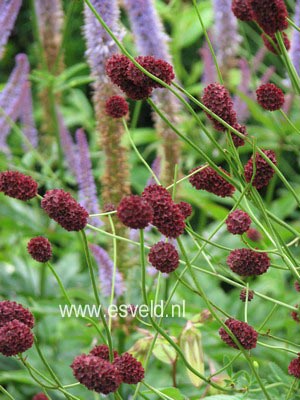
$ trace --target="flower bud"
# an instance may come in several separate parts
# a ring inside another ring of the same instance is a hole
[[[195,368],[199,373],[204,374],[204,357],[202,343],[202,336],[199,330],[195,328],[195,327],[191,321],[188,321],[181,335],[180,340],[180,346],[183,351],[185,357],[189,364]],[[189,370],[187,370],[188,375],[190,380],[194,386],[199,388],[203,383],[201,379]]]

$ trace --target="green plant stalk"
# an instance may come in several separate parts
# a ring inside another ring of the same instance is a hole
[[[4,387],[1,385],[0,386],[0,391],[5,395],[11,400],[16,400],[10,393],[6,391]]]
[[[109,350],[110,361],[114,360],[113,359],[113,350],[112,339],[110,331],[108,326],[106,320],[102,307],[95,278],[92,264],[86,235],[83,229],[82,231],[81,229],[80,234],[82,241],[85,255],[87,264],[88,266],[90,277],[92,284],[95,299],[98,309],[99,307],[100,313],[100,318],[103,324],[106,333]]]
[[[248,363],[250,368],[263,392],[266,399],[271,400],[271,399],[266,390],[263,383],[258,374],[247,352],[241,345],[234,335],[233,335],[231,331],[219,317],[215,311],[205,293],[202,289],[195,275],[192,267],[189,262],[189,260],[185,251],[184,247],[180,238],[178,237],[177,242],[182,253],[184,257],[189,271],[198,291],[205,302],[208,308],[212,315],[219,323],[223,328],[230,336],[239,349],[243,354]]]
[[[196,266],[192,264],[192,268],[193,268],[202,272],[209,275],[214,276],[233,286],[243,289],[243,288],[247,288],[244,285],[226,277],[218,273],[212,272]],[[279,305],[288,309],[292,311],[296,311],[299,310],[295,307],[291,305],[272,298],[261,293],[256,291],[254,291],[255,295],[262,298],[263,299]],[[113,235],[91,225],[87,224],[87,227],[100,233],[104,235],[105,236],[113,237]],[[118,240],[125,241],[126,241],[136,246],[140,246],[140,242],[136,242],[120,236],[115,236]],[[184,261],[180,260],[180,264],[186,266],[186,263]],[[145,248],[150,248],[150,247],[145,245]]]
[[[142,156],[138,150],[133,140],[127,125],[125,118],[122,119],[124,127],[129,139],[131,145],[133,149],[137,156],[145,166],[146,168],[150,173],[157,184],[160,185],[160,183],[157,177],[154,172]]]
[[[113,241],[113,269],[112,282],[111,289],[110,304],[113,304],[115,292],[115,283],[117,268],[117,240],[114,236]],[[108,215],[108,217],[112,232],[113,236],[116,233],[114,224],[111,215]],[[112,318],[110,314],[109,317],[109,321],[108,325],[110,332],[111,330]]]
[[[222,76],[217,60],[216,55],[213,48],[212,44],[209,37],[202,19],[201,14],[197,6],[196,0],[193,0],[193,4],[195,9],[200,23],[206,40],[209,47],[210,52],[212,56],[213,60],[218,76],[219,80],[221,84],[224,84]]]
[[[201,379],[209,384],[214,387],[222,391],[229,392],[233,391],[230,389],[226,389],[218,385],[211,381],[201,374],[187,362],[183,353],[179,346],[171,339],[154,319],[149,315],[150,322],[155,330],[164,337],[177,352],[180,357],[188,369]],[[140,230],[140,258],[142,270],[142,292],[144,300],[146,305],[148,305],[148,300],[146,286],[146,268],[144,250],[144,234],[143,230]]]

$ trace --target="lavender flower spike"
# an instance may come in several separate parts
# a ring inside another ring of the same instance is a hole
[[[77,149],[75,144],[73,141],[71,134],[66,127],[62,116],[59,110],[57,110],[59,129],[60,140],[65,158],[67,162],[67,165],[70,171],[74,177],[77,177],[78,164]]]
[[[23,94],[26,89],[27,82],[29,70],[29,63],[26,54],[20,54],[16,56],[16,65],[11,74],[9,78],[8,82],[5,87],[0,94],[0,107],[2,111],[0,115],[0,149],[7,151],[6,140],[11,128],[8,118],[15,121],[19,118],[22,105],[23,101]]]
[[[107,297],[111,296],[111,290],[113,274],[113,262],[110,257],[108,253],[101,247],[97,245],[91,244],[90,247],[96,261],[98,265],[99,277],[101,287],[103,295]],[[125,289],[124,286],[123,278],[120,272],[116,269],[115,282],[115,296],[119,297],[123,294]]]
[[[22,0],[2,0],[0,6],[0,59],[3,55],[4,49],[14,25],[22,3]]]
[[[290,53],[291,59],[298,74],[299,76],[300,74],[300,32],[295,29],[293,32],[293,36],[292,36]],[[296,5],[294,19],[295,24],[298,26],[300,25],[300,0],[297,0]]]
[[[113,54],[118,52],[118,49],[115,43],[112,39],[102,27],[101,25],[87,5],[85,5],[84,15],[85,13],[85,26],[84,30],[87,46],[86,55],[93,75],[102,81],[106,81],[108,80],[106,76],[105,69],[106,60]],[[124,33],[120,28],[118,23],[119,19],[119,11],[118,2],[115,0],[92,0],[91,2],[98,13],[109,26],[119,40],[122,40]]]
[[[251,79],[251,73],[250,68],[248,62],[244,59],[240,59],[239,62],[241,73],[241,81],[238,88],[239,91],[249,97],[251,97],[250,85]],[[241,122],[245,122],[249,116],[249,110],[247,104],[243,101],[241,97],[237,96],[236,96],[234,100],[234,107],[238,114],[239,121]]]
[[[169,38],[165,32],[163,25],[155,8],[153,0],[123,0],[128,12],[133,32],[136,41],[138,52],[143,55],[150,55],[171,62],[171,57],[168,48]],[[180,143],[177,137],[174,133],[157,114],[154,114],[156,129],[163,139],[163,168],[162,179],[164,183],[169,184],[173,181],[175,165],[180,163]],[[158,91],[153,95],[153,99],[156,104],[171,121],[175,126],[179,121],[180,105],[176,98],[171,95],[169,91]]]
[[[26,82],[24,87],[23,100],[21,110],[20,119],[23,126],[23,132],[32,146],[37,148],[38,142],[38,133],[35,124],[33,116],[33,109],[32,100],[31,87],[29,82]],[[29,148],[25,144],[25,149]]]
[[[215,30],[214,43],[216,47],[216,50],[218,61],[225,72],[228,68],[232,67],[238,48],[241,39],[237,31],[237,20],[232,12],[231,7],[231,0],[213,0],[214,7],[215,23]]]
[[[92,173],[92,166],[89,153],[89,149],[87,139],[83,129],[78,129],[75,134],[76,138],[77,146],[78,161],[77,174],[77,179],[79,187],[79,201],[82,206],[85,207],[90,214],[99,214],[100,212],[98,202],[96,185]],[[93,218],[93,224],[97,226],[102,225],[102,222],[97,218]]]
[[[134,31],[137,47],[141,54],[152,55],[170,62],[171,58],[169,54],[168,48],[169,36],[164,32],[164,28],[159,17],[152,0],[124,0],[124,3],[128,10],[129,15],[133,31]]]

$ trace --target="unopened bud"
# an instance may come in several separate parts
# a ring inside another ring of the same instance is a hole
[[[195,328],[195,327],[191,321],[188,322],[183,331],[180,338],[180,346],[184,354],[186,359],[189,363],[194,368],[200,373],[204,376],[204,357],[202,343],[202,336],[199,330]],[[203,380],[187,369],[188,376],[192,383],[195,387],[199,387],[203,384]]]

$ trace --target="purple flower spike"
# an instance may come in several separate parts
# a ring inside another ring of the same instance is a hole
[[[241,73],[241,80],[240,84],[238,88],[239,91],[244,94],[248,97],[251,97],[251,92],[249,88],[250,87],[251,77],[251,71],[248,63],[244,58],[239,61]],[[237,96],[236,96],[234,100],[234,107],[238,115],[238,118],[240,122],[245,122],[249,116],[249,112],[247,104],[243,101],[241,97]]]
[[[164,31],[164,29],[156,10],[152,0],[125,0],[124,2],[128,12],[131,24],[136,41],[138,50],[140,54],[151,55],[170,62],[171,58],[168,51],[168,46],[169,38]]]
[[[22,104],[21,109],[20,119],[23,126],[23,132],[33,147],[37,147],[38,143],[38,133],[35,124],[33,116],[33,112],[32,97],[30,83],[26,82],[24,86],[23,100]],[[23,146],[27,149],[28,147],[27,145]]]
[[[202,83],[205,87],[212,83],[214,83],[217,79],[216,69],[214,63],[213,58],[208,45],[206,42],[202,48],[201,48],[199,52],[203,62],[203,66]]]
[[[231,7],[231,0],[213,0],[215,15],[215,44],[217,52],[217,56],[218,60],[222,66],[227,66],[229,60],[235,58],[241,38],[238,34],[237,29],[237,20],[232,12]]]
[[[78,166],[76,145],[73,141],[71,134],[66,127],[62,116],[60,112],[57,110],[58,121],[59,127],[59,131],[61,144],[67,163],[67,165],[70,171],[74,177],[77,177],[77,172]]]
[[[93,74],[102,81],[106,81],[107,79],[105,71],[105,65],[108,58],[115,53],[118,53],[118,49],[115,43],[102,27],[99,21],[95,17],[91,10],[85,4],[84,16],[85,14],[85,25],[84,30],[87,46],[86,55]],[[91,2],[93,6],[117,37],[121,41],[123,34],[118,24],[119,14],[118,2],[115,0],[92,0]]]
[[[3,55],[5,46],[7,42],[11,32],[13,28],[23,0],[2,0],[0,6],[0,59]]]
[[[293,63],[298,74],[300,74],[300,32],[295,29],[293,32],[293,36],[292,36],[290,53],[291,59]],[[294,22],[298,27],[300,24],[300,0],[297,0],[296,5],[294,18]]]
[[[111,296],[111,289],[113,274],[113,262],[110,257],[108,253],[101,247],[97,245],[91,244],[90,247],[93,254],[98,265],[99,274],[99,278],[103,295],[107,297]],[[123,294],[125,289],[123,279],[121,274],[117,269],[115,277],[115,296],[119,297]]]
[[[151,168],[157,178],[160,178],[161,170],[161,157],[157,156],[154,160],[151,166]],[[151,176],[148,180],[146,186],[148,186],[156,183],[153,177]]]
[[[77,170],[77,179],[79,187],[79,203],[91,214],[99,214],[100,212],[98,202],[96,185],[92,173],[92,166],[90,158],[89,149],[87,139],[83,129],[78,129],[75,134],[76,138],[78,163]],[[98,227],[104,224],[97,218],[93,218],[92,223]]]
[[[28,75],[29,71],[29,65],[27,57],[25,54],[19,54],[16,58],[16,65],[11,74],[9,78],[8,82],[5,87],[0,94],[0,106],[3,111],[5,115],[0,114],[0,150],[7,150],[6,141],[8,135],[11,129],[11,126],[9,122],[9,118],[15,122],[19,117],[21,113],[22,107],[24,103],[24,91],[26,91]]]

